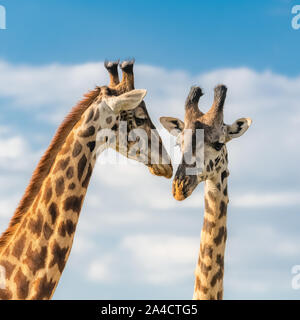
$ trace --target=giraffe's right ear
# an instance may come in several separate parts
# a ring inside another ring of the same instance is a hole
[[[108,106],[115,112],[113,113],[118,113],[121,111],[131,110],[134,109],[141,103],[145,96],[147,92],[147,90],[143,89],[134,89],[119,96],[115,96],[107,98],[105,101]]]
[[[245,133],[251,125],[252,124],[252,120],[249,118],[241,118],[237,120],[231,125],[227,125],[227,133],[226,142],[227,142],[235,138],[239,137]]]
[[[177,118],[169,117],[160,117],[160,121],[164,128],[169,131],[171,135],[178,136],[184,129],[184,122]]]

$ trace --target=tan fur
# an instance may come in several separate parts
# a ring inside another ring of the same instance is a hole
[[[203,227],[201,233],[201,240],[197,266],[195,272],[195,282],[193,300],[219,300],[223,298],[224,257],[227,233],[226,223],[227,217],[227,205],[229,201],[227,193],[224,196],[224,190],[227,189],[227,181],[224,181],[219,191],[216,187],[216,185],[221,179],[219,174],[215,179],[206,181],[205,184],[205,206]]]
[[[6,273],[5,288],[0,288],[0,299],[50,299],[54,293],[67,261],[72,247],[75,232],[82,206],[96,160],[97,143],[101,144],[96,137],[103,123],[114,127],[118,128],[116,118],[114,123],[108,122],[109,117],[112,118],[114,103],[111,111],[106,100],[121,101],[127,101],[129,93],[118,98],[112,97],[123,93],[129,87],[134,85],[130,82],[133,78],[123,76],[123,81],[118,88],[99,87],[85,95],[85,98],[74,107],[58,129],[51,143],[34,172],[24,195],[11,221],[9,226],[0,239],[0,266],[4,266]],[[138,105],[146,110],[142,93],[146,90],[137,90],[131,94],[137,94],[131,103],[132,110]],[[159,175],[172,176],[172,165],[161,165],[161,170],[156,173]],[[149,129],[153,127],[150,117],[144,125]],[[129,62],[123,72],[132,72],[132,66]],[[164,149],[160,138],[159,138],[161,150]],[[135,122],[132,126],[138,126]],[[106,101],[101,103],[102,98]]]
[[[196,278],[195,282],[193,299],[209,300],[207,299],[219,300],[223,298],[224,259],[227,232],[226,226],[227,206],[228,202],[227,179],[229,175],[227,149],[225,144],[232,139],[240,136],[248,129],[251,124],[251,119],[247,118],[238,119],[233,125],[226,125],[223,121],[223,108],[226,96],[227,88],[223,85],[218,85],[214,91],[214,101],[209,111],[205,113],[201,112],[198,106],[199,99],[203,94],[200,87],[191,87],[190,92],[186,100],[185,107],[185,119],[184,123],[179,119],[168,117],[162,117],[161,122],[171,134],[177,135],[177,141],[180,141],[181,150],[184,156],[187,149],[184,143],[184,129],[191,129],[194,136],[187,143],[191,150],[193,150],[195,158],[194,163],[190,164],[186,163],[184,157],[178,168],[174,178],[172,187],[173,195],[177,200],[181,201],[190,196],[200,182],[205,181],[205,209],[203,227],[202,227],[200,248],[197,267],[195,273]],[[197,167],[197,138],[196,133],[198,129],[204,130],[204,152],[203,167],[201,171],[196,174],[187,174],[188,166]],[[176,127],[179,132],[172,133],[172,131]]]
[[[32,203],[41,187],[43,181],[49,173],[57,154],[65,141],[66,138],[75,125],[80,119],[85,110],[87,109],[101,92],[101,87],[97,87],[83,96],[85,98],[79,102],[71,111],[56,131],[55,135],[48,148],[40,160],[25,191],[24,195],[19,204],[10,222],[8,229],[1,235],[0,242],[0,252],[7,242],[22,218],[24,213],[26,212]]]
[[[0,236],[0,252],[5,245],[19,223],[24,213],[29,207],[40,189],[42,182],[49,173],[57,154],[65,141],[66,138],[76,124],[80,126],[79,120],[87,108],[98,98],[103,95],[119,95],[134,88],[133,80],[134,81],[132,69],[133,67],[133,61],[123,63],[123,66],[129,66],[129,73],[123,71],[123,77],[121,82],[113,88],[104,87],[98,87],[84,95],[84,98],[71,110],[57,130],[48,148],[40,160],[35,170],[32,175],[31,179],[19,204],[10,222],[8,229]],[[115,82],[116,80],[116,76],[114,76]]]

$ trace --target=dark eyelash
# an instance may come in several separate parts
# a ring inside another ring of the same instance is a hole
[[[216,151],[220,151],[224,145],[224,143],[216,142],[212,143],[211,145]]]
[[[135,119],[137,126],[140,126],[144,124],[146,119],[136,118]]]

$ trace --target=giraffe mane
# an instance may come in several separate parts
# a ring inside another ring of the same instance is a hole
[[[57,155],[67,137],[75,125],[80,119],[85,110],[90,106],[101,93],[101,87],[96,87],[95,89],[90,91],[84,95],[84,98],[75,105],[58,128],[50,144],[40,160],[36,168],[33,173],[29,183],[22,198],[17,207],[6,231],[0,236],[0,252],[7,243],[25,214],[37,195],[45,178],[46,178],[49,173]]]

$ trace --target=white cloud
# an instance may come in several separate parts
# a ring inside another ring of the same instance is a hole
[[[251,226],[245,226],[240,230],[235,230],[234,234],[230,234],[228,242],[228,250],[226,259],[228,264],[232,266],[239,261],[244,261],[251,262],[254,266],[257,261],[254,259],[274,258],[272,259],[279,258],[286,259],[288,258],[297,259],[300,253],[299,243],[300,239],[299,235],[292,234],[288,235],[283,232],[277,227],[270,225],[269,226],[262,224],[263,225],[253,223]]]
[[[23,156],[26,151],[26,141],[24,141],[21,137],[17,136],[9,138],[0,140],[0,149],[5,151],[1,153],[0,158],[0,162],[2,159],[7,160],[14,160]]]
[[[250,192],[246,194],[233,194],[233,201],[230,203],[234,206],[241,207],[246,207],[250,208],[255,207],[272,207],[285,206],[289,207],[299,205],[300,203],[300,192],[288,191],[290,192],[277,192],[269,193],[271,192],[258,193],[254,193]]]
[[[6,218],[7,221],[12,215],[12,214],[17,206],[17,204],[19,200],[17,196],[15,195],[12,196],[3,198],[0,198],[0,217],[1,219]],[[5,230],[1,230],[0,232],[3,231]]]
[[[145,274],[144,278],[149,284],[163,285],[179,283],[189,276],[195,266],[198,247],[198,238],[190,237],[183,237],[172,235],[135,235],[124,238],[121,244],[122,247],[129,251],[133,259]]]
[[[7,98],[11,98],[15,104],[21,107],[34,108],[41,108],[43,104],[51,105],[66,103],[71,103],[90,87],[106,80],[106,73],[104,72],[102,63],[88,63],[80,65],[67,66],[56,64],[35,67],[23,65],[15,66],[2,61],[0,64],[0,95]]]
[[[88,254],[86,253],[91,253],[92,250],[95,250],[95,243],[88,237],[84,235],[78,235],[80,236],[76,236],[72,250],[72,252],[74,252],[79,255]]]
[[[106,256],[101,259],[94,260],[90,265],[88,271],[88,278],[93,281],[104,283],[110,282],[108,283],[110,283],[114,280],[113,277],[114,276],[113,271],[113,261],[112,257],[108,256]]]
[[[14,107],[24,109],[30,112],[35,111],[34,114],[38,119],[52,123],[58,124],[70,109],[78,100],[82,98],[82,94],[93,88],[98,84],[107,82],[107,76],[102,63],[88,63],[81,65],[73,65],[67,66],[56,64],[34,67],[26,65],[12,65],[6,62],[0,60],[0,97],[8,98],[11,100]]]
[[[171,283],[177,284],[178,290],[193,274],[198,253],[203,205],[203,185],[198,187],[190,198],[182,202],[174,201],[171,192],[171,180],[152,176],[142,164],[132,163],[116,166],[97,163],[80,221],[71,256],[84,265],[81,276],[86,272],[88,279],[109,283],[125,275],[126,279],[132,283],[142,283],[145,287],[154,284],[167,287]],[[212,103],[213,87],[220,82],[228,85],[228,96],[225,108],[225,121],[230,123],[240,117],[252,117],[253,125],[243,137],[228,144],[231,175],[229,179],[230,211],[239,208],[259,209],[266,213],[272,209],[285,206],[286,215],[299,206],[299,153],[298,146],[300,139],[299,123],[300,77],[289,77],[268,71],[260,72],[245,68],[215,70],[194,76],[184,71],[168,70],[153,66],[137,64],[135,68],[136,88],[147,88],[146,104],[154,123],[161,129],[158,118],[163,115],[184,118],[184,101],[191,85],[200,84],[206,94],[201,98],[200,106],[205,112]],[[81,98],[83,93],[97,85],[108,84],[108,77],[102,62],[66,66],[57,64],[42,66],[26,66],[10,64],[2,61],[0,65],[0,97],[10,104],[10,111],[20,110],[42,121],[57,125],[72,106]],[[296,260],[299,254],[297,237],[278,231],[280,222],[268,218],[268,224],[262,220],[262,229],[257,229],[257,214],[254,218],[248,217],[246,230],[242,220],[238,226],[239,234],[229,234],[228,267],[229,292],[245,294],[245,286],[255,294],[260,292],[266,296],[274,289],[264,278],[264,271],[260,261],[267,257],[274,260],[279,258]],[[21,131],[27,129],[25,124],[20,128],[7,126],[0,122],[0,182],[2,186],[0,196],[0,209],[1,225],[9,220],[25,188],[31,173],[41,154],[34,151],[33,142],[24,138]],[[244,260],[257,265],[256,270],[262,270],[255,282],[239,280],[230,275],[230,268],[248,268],[240,262]],[[167,144],[170,138],[166,131],[162,131],[163,140]],[[46,145],[34,141],[39,150],[46,150]],[[68,272],[75,270],[76,265],[69,265]],[[279,266],[268,265],[273,270],[281,270]],[[266,223],[271,229],[265,229]]]
[[[148,93],[145,100],[154,123],[161,129],[158,118],[163,115],[177,116],[183,118],[185,99],[191,85],[198,84],[204,89],[205,94],[200,101],[200,106],[205,112],[212,103],[213,87],[219,83],[225,83],[228,87],[228,94],[225,110],[225,121],[229,123],[240,117],[248,116],[253,118],[253,125],[245,135],[237,141],[233,141],[228,145],[230,153],[230,167],[233,175],[242,177],[246,172],[250,172],[252,178],[258,179],[262,176],[278,179],[286,167],[291,168],[297,164],[295,146],[300,138],[300,133],[297,120],[300,116],[299,105],[300,77],[288,77],[274,73],[270,71],[257,72],[248,68],[224,69],[217,70],[193,76],[184,71],[174,71],[152,66],[137,64],[135,68],[136,87],[147,87]],[[36,107],[35,115],[38,119],[58,123],[72,106],[78,101],[87,90],[93,88],[95,84],[107,84],[108,76],[101,62],[67,66],[57,64],[45,66],[16,66],[1,61],[0,66],[0,97],[10,98],[14,104],[29,111]],[[296,173],[299,179],[300,174]]]
[[[14,132],[12,128],[5,126],[2,127],[0,123],[0,151],[1,149],[0,158],[0,170],[3,170],[4,172],[9,171],[14,172],[18,171],[20,172],[25,171],[36,158],[41,155],[41,152],[33,152],[30,147],[29,142],[25,140],[25,138],[18,133]]]
[[[179,284],[191,276],[191,270],[196,267],[196,261],[198,246],[198,238],[162,234],[139,235],[125,236],[114,249],[115,254],[109,253],[110,254],[103,253],[102,257],[92,260],[88,268],[87,276],[90,280],[98,282],[105,282],[114,279],[114,282],[126,278],[131,278],[134,283],[146,283],[161,286]]]

